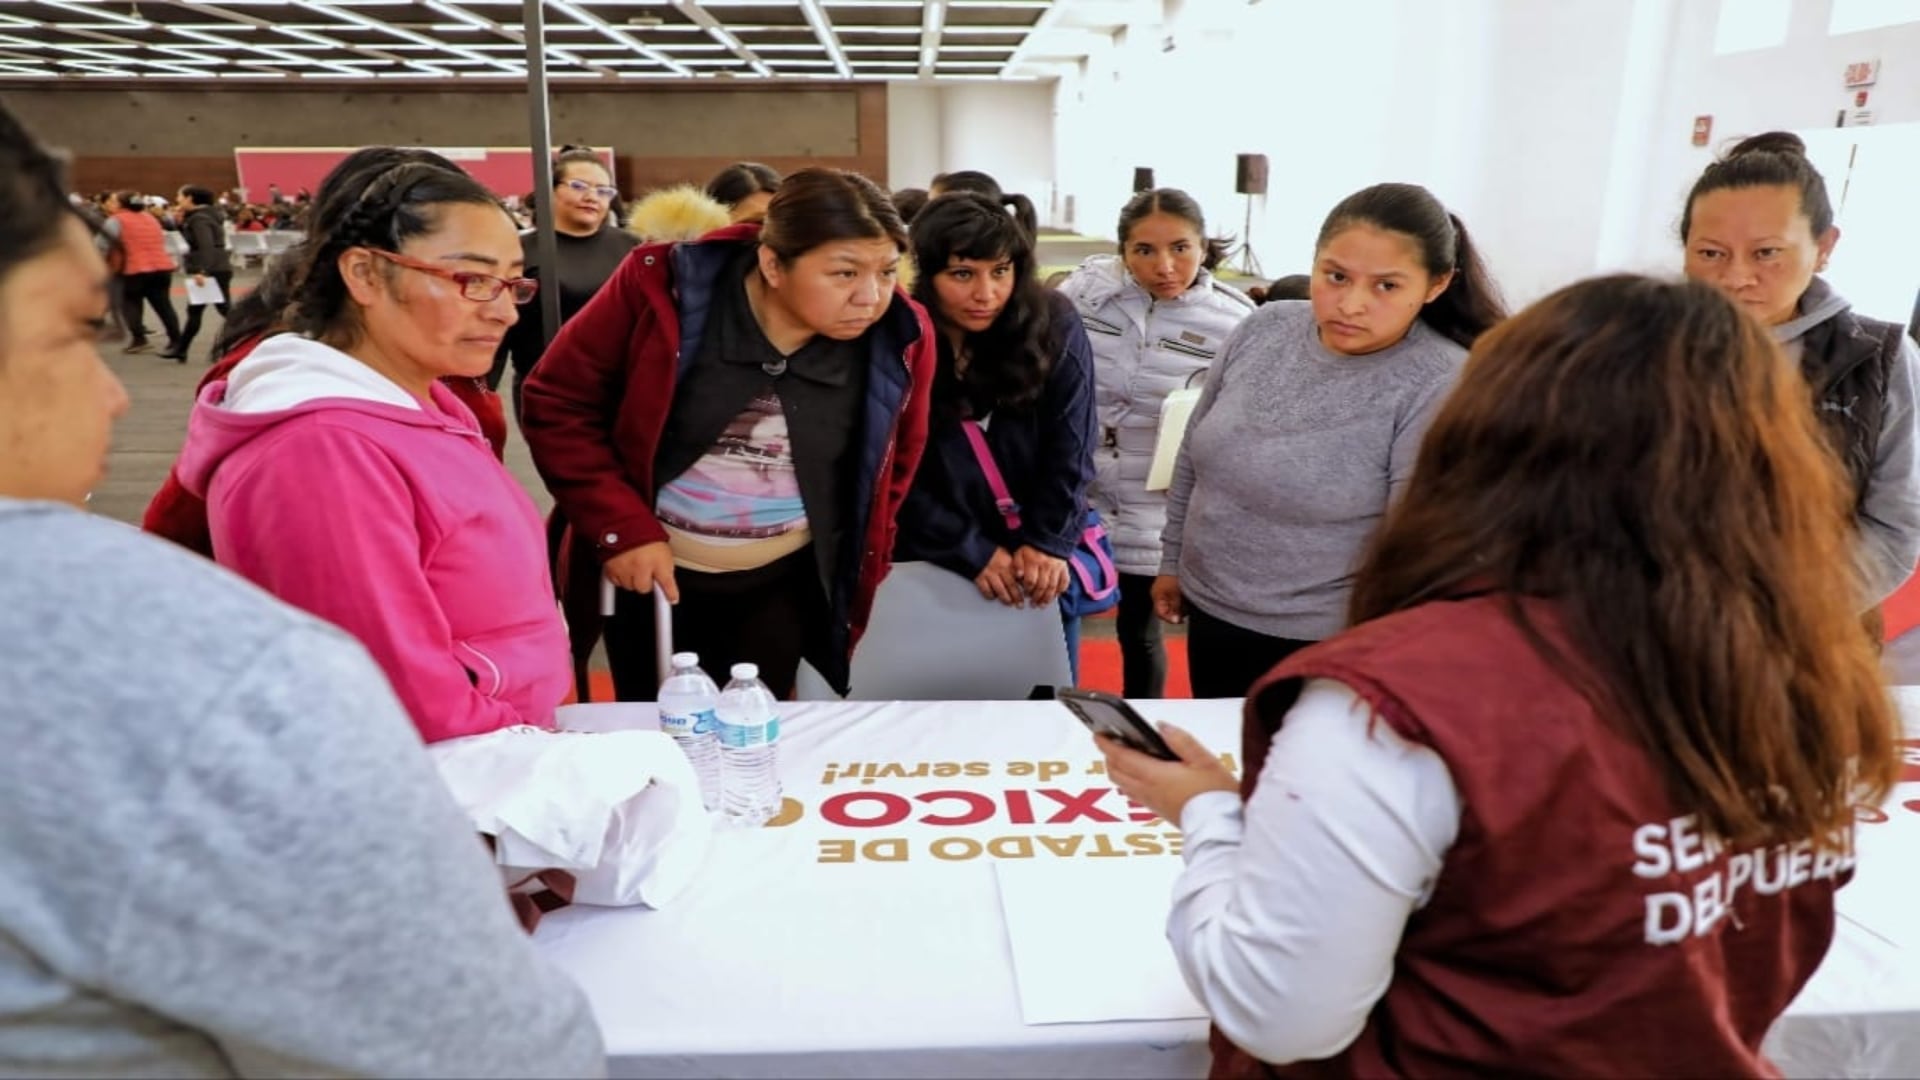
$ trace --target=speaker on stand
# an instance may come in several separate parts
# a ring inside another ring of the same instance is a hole
[[[1153,189],[1155,185],[1154,178],[1154,170],[1150,167],[1134,167],[1133,172],[1132,192],[1136,193]]]
[[[1254,201],[1256,196],[1264,202],[1268,189],[1269,170],[1267,157],[1263,154],[1238,154],[1236,161],[1236,192],[1245,196],[1245,216],[1238,244],[1229,255],[1229,263],[1237,263],[1236,267],[1240,272],[1256,278],[1265,278],[1251,243],[1251,235]]]

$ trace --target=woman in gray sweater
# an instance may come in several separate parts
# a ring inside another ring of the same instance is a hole
[[[1327,217],[1316,242],[1310,301],[1269,304],[1247,319],[1221,352],[1190,424],[1169,491],[1159,576],[1153,585],[1154,610],[1166,622],[1190,621],[1188,644],[1195,697],[1236,697],[1285,656],[1342,628],[1354,564],[1390,503],[1409,478],[1422,436],[1433,413],[1450,388],[1473,341],[1506,313],[1463,224],[1423,187],[1382,183],[1347,197]]]

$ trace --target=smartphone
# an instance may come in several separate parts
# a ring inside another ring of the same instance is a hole
[[[1056,698],[1075,714],[1091,731],[1108,735],[1134,749],[1162,760],[1175,761],[1179,758],[1168,746],[1156,730],[1124,698],[1103,692],[1062,687],[1056,691]]]

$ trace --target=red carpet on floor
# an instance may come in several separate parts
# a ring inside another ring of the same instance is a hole
[[[1119,694],[1122,690],[1121,660],[1117,641],[1110,636],[1082,640],[1080,683],[1081,687]],[[1184,636],[1168,636],[1166,640],[1169,669],[1165,696],[1171,698],[1188,698],[1191,693]],[[602,669],[591,674],[592,700],[602,702],[614,700],[610,674]]]
[[[1885,601],[1882,612],[1885,625],[1884,640],[1891,642],[1920,625],[1920,574],[1909,579]]]

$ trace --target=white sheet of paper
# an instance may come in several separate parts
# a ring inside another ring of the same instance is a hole
[[[994,864],[1009,938],[1024,1022],[1029,1025],[1091,1022],[1196,1019],[1207,1015],[1183,982],[1164,932],[1172,886],[1183,866],[1180,858],[1140,857],[1108,860],[1001,860]]]
[[[1149,491],[1166,490],[1170,485],[1178,454],[1194,408],[1198,402],[1202,391],[1196,387],[1171,391],[1163,401],[1154,453],[1149,466],[1145,487]]]
[[[222,303],[225,299],[218,282],[213,277],[206,277],[203,283],[198,282],[192,274],[186,277],[186,293],[189,306],[199,306]]]

